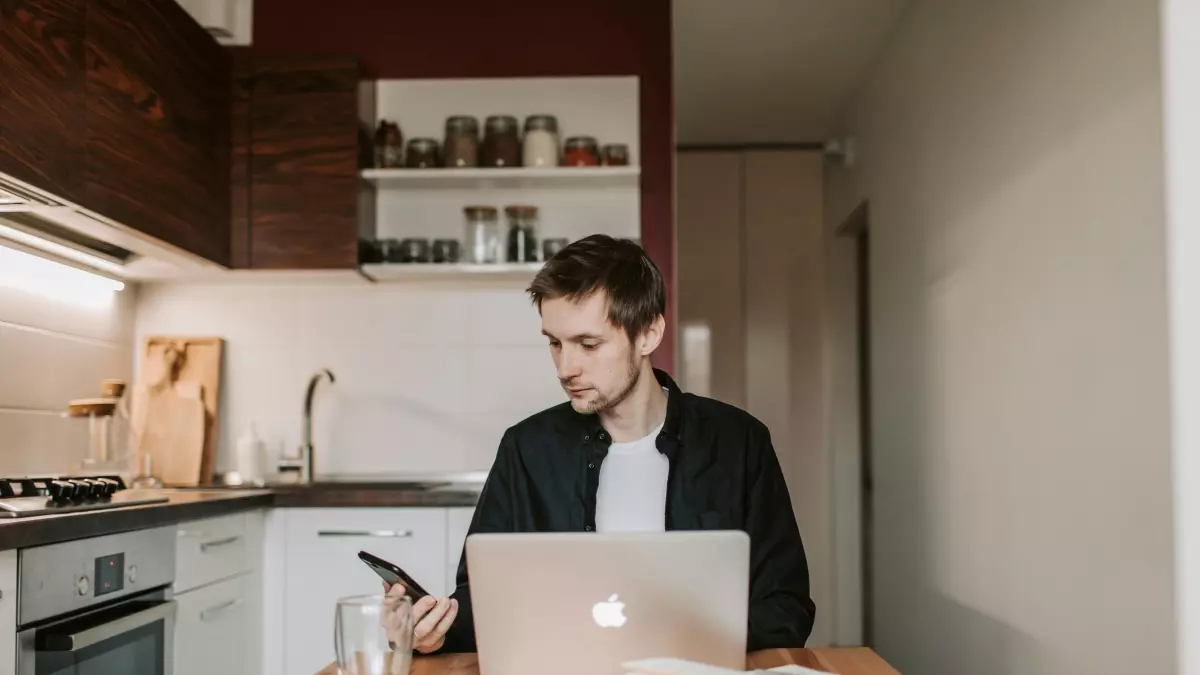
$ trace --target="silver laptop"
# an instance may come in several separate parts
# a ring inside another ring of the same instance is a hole
[[[745,533],[708,531],[645,534],[540,533],[536,534],[480,534],[469,537],[466,544],[478,655],[482,675],[623,675],[622,661],[659,657],[673,657],[742,670],[745,666],[749,579],[749,538]]]

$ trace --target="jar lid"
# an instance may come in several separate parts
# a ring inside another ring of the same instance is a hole
[[[510,205],[505,207],[505,213],[510,218],[523,218],[527,219],[536,218],[538,214],[538,207],[530,205]]]
[[[524,131],[527,132],[535,130],[545,130],[556,134],[558,130],[557,120],[555,116],[546,114],[537,114],[526,117],[524,125]]]
[[[477,132],[478,128],[478,118],[468,115],[455,115],[447,117],[445,124],[446,131],[454,131]]]
[[[593,147],[597,145],[596,137],[586,136],[574,136],[566,139],[565,144],[567,148],[580,147]]]
[[[498,215],[498,211],[495,207],[479,205],[464,206],[464,214],[470,218],[495,220]]]
[[[422,150],[435,149],[439,146],[439,142],[436,139],[421,137],[419,138],[413,138],[409,140],[408,147],[410,148]]]
[[[605,144],[602,149],[606,153],[613,153],[628,154],[628,148],[627,144],[621,143],[612,143],[610,144]]]
[[[509,115],[493,115],[487,117],[485,123],[488,130],[497,131],[507,131],[516,129],[518,122],[516,117]]]

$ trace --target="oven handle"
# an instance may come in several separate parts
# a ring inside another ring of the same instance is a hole
[[[128,632],[164,619],[174,619],[177,609],[177,603],[173,600],[168,600],[149,608],[75,633],[46,635],[44,640],[38,640],[37,650],[45,652],[72,652],[80,650]]]

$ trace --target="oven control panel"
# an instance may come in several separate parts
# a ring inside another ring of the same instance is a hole
[[[94,595],[98,597],[110,593],[124,590],[125,564],[125,553],[117,553],[106,556],[95,558],[94,587]]]
[[[177,529],[174,525],[71,541],[20,550],[18,560],[18,625],[24,625],[84,609],[94,605],[168,586],[174,582]]]

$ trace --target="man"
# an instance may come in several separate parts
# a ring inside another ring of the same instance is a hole
[[[632,242],[595,234],[569,245],[548,261],[527,290],[540,313],[558,379],[570,400],[522,421],[506,432],[479,500],[469,532],[586,531],[590,532],[741,529],[751,538],[751,580],[747,648],[802,647],[812,629],[815,607],[810,598],[807,564],[784,479],[766,427],[747,413],[726,404],[681,392],[668,375],[652,368],[650,356],[663,340],[666,289],[657,266]],[[413,607],[414,647],[419,653],[476,651],[465,553],[459,565],[457,589],[450,598],[424,598]],[[405,590],[397,584],[388,593],[402,596]]]

